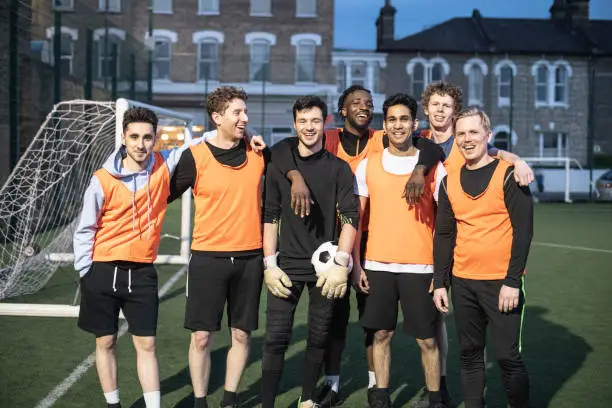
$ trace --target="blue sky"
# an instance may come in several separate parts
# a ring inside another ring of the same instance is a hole
[[[470,17],[474,8],[478,8],[484,17],[525,18],[549,18],[549,9],[554,0],[392,0],[392,4],[397,8],[395,31],[396,38],[401,38],[454,17]],[[335,20],[334,47],[339,48],[362,49],[374,49],[376,36],[375,23],[380,9],[384,4],[384,0],[335,0]],[[590,15],[591,19],[612,19],[612,0],[590,0]]]

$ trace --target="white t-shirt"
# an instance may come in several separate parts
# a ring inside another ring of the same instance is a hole
[[[418,161],[419,156],[419,152],[413,156],[395,156],[388,152],[388,149],[384,149],[382,156],[382,163],[384,171],[397,175],[404,175],[412,173]],[[417,264],[409,264],[387,263],[365,260],[364,266],[367,269],[378,271],[386,271],[396,273],[419,273],[424,274],[429,273],[433,273],[433,265]],[[355,194],[362,197],[369,197],[369,191],[366,180],[366,169],[368,159],[364,159],[357,167],[355,175]],[[440,184],[447,173],[442,163],[438,163],[436,175],[436,179],[435,188],[433,193],[434,199],[437,203]]]

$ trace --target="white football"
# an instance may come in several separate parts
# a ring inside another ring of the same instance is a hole
[[[324,242],[316,249],[311,258],[311,262],[313,265],[317,276],[326,271],[334,262],[334,258],[337,251],[337,245],[333,242]],[[348,269],[347,273],[351,272],[353,264],[352,256],[349,255]]]

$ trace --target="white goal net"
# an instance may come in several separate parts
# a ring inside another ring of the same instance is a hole
[[[184,114],[123,99],[114,102],[100,102],[81,100],[62,102],[56,105],[39,129],[35,137],[4,185],[0,189],[0,300],[36,292],[44,286],[59,267],[73,262],[72,238],[81,208],[83,195],[94,171],[99,168],[120,142],[123,113],[131,106],[145,106],[155,111],[160,119],[160,125],[184,126],[183,140],[187,143],[191,138],[189,130],[190,117]],[[184,195],[183,208],[180,253],[160,255],[157,262],[170,263],[187,263],[189,244],[190,193]]]

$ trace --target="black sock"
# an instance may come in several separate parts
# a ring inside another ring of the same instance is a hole
[[[429,404],[432,405],[436,404],[437,403],[441,403],[442,401],[442,399],[440,391],[429,391],[428,389],[428,396]]]
[[[237,394],[238,393],[225,390],[224,391],[223,397],[221,405],[223,407],[227,406],[231,406],[233,407],[236,403],[237,398]]]
[[[446,381],[446,376],[441,376],[440,381],[440,390],[445,390],[447,388]]]
[[[121,408],[121,404],[119,403],[115,403],[111,404],[107,404],[107,408]]]
[[[208,408],[207,399],[207,397],[205,396],[203,397],[194,397],[194,408]]]

